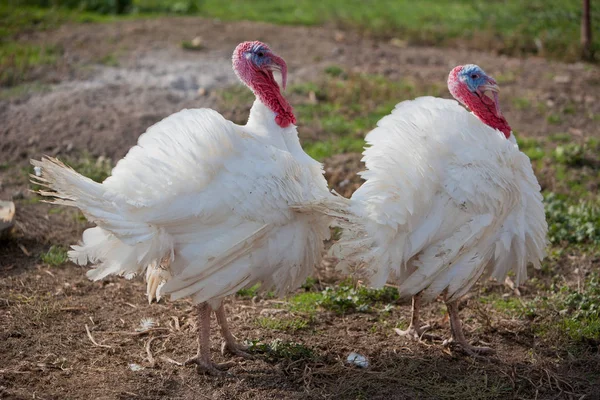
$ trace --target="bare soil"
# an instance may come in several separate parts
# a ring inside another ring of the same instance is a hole
[[[257,317],[282,314],[277,300],[237,299],[227,304],[233,331],[238,338],[270,342],[276,338],[299,343],[313,350],[314,356],[296,360],[259,355],[253,360],[240,360],[227,378],[208,377],[168,360],[181,361],[195,353],[195,322],[192,305],[187,300],[147,305],[143,281],[114,278],[92,283],[85,278],[83,268],[68,264],[56,268],[42,263],[39,256],[51,246],[75,244],[86,226],[75,212],[36,202],[28,190],[27,176],[28,160],[42,155],[122,157],[147,127],[181,108],[221,106],[214,90],[236,82],[228,62],[234,45],[245,40],[264,40],[287,60],[292,83],[321,78],[325,66],[335,64],[352,71],[382,74],[392,79],[407,77],[443,83],[450,68],[461,63],[478,63],[492,75],[504,77],[501,85],[506,99],[527,98],[559,113],[567,104],[576,110],[552,125],[535,108],[517,109],[507,100],[504,113],[517,131],[533,138],[566,131],[577,137],[600,137],[600,128],[593,116],[600,115],[600,69],[584,64],[563,64],[536,58],[516,59],[458,49],[400,47],[349,33],[320,28],[286,27],[246,22],[230,23],[194,18],[163,18],[99,25],[66,25],[55,31],[31,34],[22,40],[57,45],[64,50],[60,63],[37,72],[45,90],[0,99],[0,199],[16,199],[17,223],[10,238],[0,242],[0,398],[7,399],[282,399],[338,398],[343,399],[472,399],[481,398],[600,399],[600,359],[597,352],[578,357],[535,338],[529,321],[503,318],[468,298],[462,311],[469,338],[496,347],[497,355],[485,360],[473,359],[437,343],[413,343],[393,333],[395,322],[407,322],[409,307],[396,307],[388,313],[335,314],[321,311],[308,327],[294,332],[263,329],[256,324]],[[360,154],[343,154],[325,161],[327,177],[337,191],[347,196],[359,186]],[[448,335],[448,322],[441,303],[427,307],[424,317],[439,335]],[[366,370],[345,364],[346,357],[352,350],[365,355],[372,365]],[[329,260],[317,272],[321,287],[338,279]],[[247,116],[248,108],[217,109],[226,117],[241,123]],[[182,50],[180,42],[202,36],[203,50],[195,52]],[[565,280],[577,279],[574,264],[566,258],[560,268]],[[159,324],[147,333],[135,332],[142,318],[152,318]],[[219,362],[231,358],[220,354],[215,340],[212,353]],[[116,57],[119,65],[107,66],[106,57]],[[496,286],[485,290],[510,293],[506,287]],[[524,288],[523,296],[535,296],[533,289]],[[586,268],[599,267],[595,259]],[[131,364],[143,367],[133,371]]]

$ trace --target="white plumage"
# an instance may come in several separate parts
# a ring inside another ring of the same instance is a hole
[[[388,280],[398,283],[401,297],[418,296],[418,300],[428,302],[442,294],[447,303],[457,302],[482,276],[491,276],[502,282],[511,270],[518,284],[527,277],[526,267],[529,262],[538,268],[545,253],[545,240],[547,228],[539,185],[533,173],[529,158],[519,151],[514,139],[507,140],[502,133],[486,125],[454,101],[429,97],[399,103],[391,114],[379,121],[376,128],[365,137],[369,147],[363,152],[367,170],[361,173],[366,182],[352,195],[351,210],[362,222],[348,228],[331,251],[348,265],[360,264],[369,284],[381,288]]]
[[[214,310],[220,310],[222,298],[260,282],[262,290],[274,289],[279,295],[302,284],[322,257],[325,239],[329,238],[329,220],[321,216],[295,212],[290,206],[333,197],[327,187],[321,164],[310,158],[301,148],[295,126],[291,124],[282,128],[276,121],[275,113],[257,97],[245,126],[236,125],[211,109],[183,110],[164,119],[148,129],[103,183],[96,183],[53,159],[32,162],[42,175],[32,179],[53,190],[42,194],[56,197],[59,203],[77,207],[97,226],[84,231],[82,242],[68,254],[79,265],[94,264],[87,276],[95,280],[114,274],[129,277],[146,272],[149,300],[168,294],[174,299],[190,296],[196,304],[209,303]],[[249,62],[260,53],[261,60],[271,55],[270,50],[258,42],[239,45],[239,62]],[[255,74],[276,87],[272,74],[252,71],[239,73]],[[205,356],[203,366],[214,373]]]
[[[147,266],[165,259],[172,277],[161,290],[175,299],[191,295],[195,303],[210,301],[215,303],[243,288],[262,282],[264,290],[273,288],[282,293],[303,283],[321,257],[323,241],[329,237],[328,220],[295,213],[288,205],[330,196],[320,165],[301,150],[295,127],[282,129],[275,125],[273,113],[257,100],[252,109],[247,126],[236,125],[209,109],[184,110],[170,116],[148,129],[102,184],[91,181],[54,160],[48,159],[34,163],[43,170],[42,183],[50,183],[61,203],[78,207],[97,227],[85,230],[82,243],[69,252],[70,259],[81,265],[91,262],[96,265],[87,275],[96,280],[112,274],[131,276],[144,272]]]

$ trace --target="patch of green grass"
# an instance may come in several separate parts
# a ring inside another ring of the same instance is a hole
[[[267,299],[276,297],[275,296],[274,292],[268,291],[265,293],[261,290],[261,286],[259,282],[253,286],[249,288],[241,289],[236,293],[238,297],[246,299],[251,299],[260,294]]]
[[[466,0],[459,2],[448,0],[425,0],[418,2],[406,0],[382,0],[375,2],[366,2],[358,0],[282,0],[274,2],[270,0],[233,0],[225,2],[217,0],[16,0],[5,9],[17,9],[27,6],[59,6],[47,10],[60,14],[93,11],[98,15],[110,15],[128,13],[132,15],[145,15],[149,13],[198,15],[225,20],[245,20],[269,22],[278,24],[309,25],[335,24],[339,27],[357,29],[382,37],[400,37],[409,43],[433,45],[455,45],[458,41],[476,49],[488,50],[492,49],[504,54],[519,55],[530,53],[570,60],[579,59],[581,52],[579,45],[581,5],[578,0],[547,0],[487,2],[479,0]],[[600,18],[597,13],[592,13],[593,36],[600,37]],[[596,40],[593,44],[595,53],[600,52],[600,45]],[[508,73],[500,76],[501,80],[512,79]],[[62,16],[62,21],[76,18]]]
[[[99,63],[106,66],[115,67],[119,66],[119,62],[117,56],[113,54],[109,54],[103,57],[101,57],[98,61]]]
[[[335,77],[339,77],[343,75],[344,71],[341,67],[334,65],[333,65],[325,68],[325,73],[328,75]]]
[[[600,279],[597,273],[593,273],[586,280],[580,289],[564,286],[550,288],[555,292],[545,296],[539,297],[534,300],[529,308],[532,316],[538,320],[534,326],[537,334],[549,340],[556,340],[560,343],[570,342],[574,346],[588,345],[597,346],[600,342]]]
[[[582,201],[576,202],[568,200],[565,196],[560,196],[553,193],[545,194],[544,200],[548,227],[548,237],[551,243],[558,244],[596,245],[600,244],[600,204],[598,201],[594,202],[588,202]]]
[[[30,7],[39,2],[33,1],[14,1],[10,5],[5,3],[0,4],[0,86],[14,86],[30,80],[35,77],[33,73],[38,67],[53,65],[58,61],[62,53],[62,48],[51,45],[42,46],[21,40],[22,35],[35,31],[42,31],[55,28],[67,22],[97,22],[113,20],[111,18],[94,13],[89,13],[78,10],[68,10],[61,8],[50,8]],[[45,2],[46,7],[51,2]]]
[[[234,107],[242,105],[249,107],[253,102],[255,98],[252,92],[244,85],[239,84],[217,91],[217,93],[223,103],[223,107]]]
[[[238,297],[250,299],[257,295],[261,284],[257,284],[253,286],[252,287],[239,290],[236,294]]]
[[[306,292],[302,293],[296,294],[287,299],[286,308],[290,311],[296,313],[303,313],[313,315],[315,314],[323,297],[322,293],[318,292]]]
[[[248,351],[252,353],[264,354],[269,359],[273,361],[278,361],[282,360],[295,361],[305,359],[310,360],[315,357],[314,351],[310,348],[302,344],[276,339],[270,343],[266,343],[258,340],[247,341]]]
[[[517,141],[520,150],[526,154],[532,161],[540,160],[540,159],[544,158],[545,154],[544,150],[541,143],[535,139],[523,137],[518,137]]]
[[[185,40],[181,42],[181,47],[186,50],[197,51],[202,50],[204,47],[201,41],[195,39],[191,41]]]
[[[80,157],[76,158],[66,158],[65,163],[81,174],[99,183],[103,182],[111,173],[113,167],[112,162],[109,158],[103,157],[94,158],[88,154],[84,154]]]
[[[576,111],[575,105],[571,103],[565,105],[562,111],[565,114],[574,114]]]
[[[516,76],[515,72],[511,71],[508,71],[494,75],[496,82],[501,85],[514,82],[516,81]]]
[[[572,139],[571,135],[568,133],[555,133],[548,136],[548,139],[553,142],[562,143],[567,143],[571,141]]]
[[[49,209],[48,212],[49,215],[57,214],[61,214],[67,210],[63,207],[53,207]]]
[[[364,287],[357,288],[346,282],[334,287],[328,287],[322,293],[322,298],[318,303],[322,308],[341,314],[356,312],[370,312],[374,304],[388,304],[396,301],[399,297],[397,290],[386,286],[382,289],[371,289]]]
[[[571,166],[575,166],[580,165],[584,162],[585,156],[585,149],[583,145],[578,144],[574,143],[569,143],[571,144],[560,145],[556,147],[552,155],[555,160],[560,163]]]
[[[67,262],[68,260],[67,250],[59,246],[51,246],[49,250],[45,253],[43,253],[40,257],[43,262],[51,266],[59,266]]]
[[[517,97],[512,99],[512,103],[514,107],[518,110],[522,110],[529,109],[531,106],[531,102],[529,99],[522,97]]]
[[[56,319],[60,317],[60,310],[61,304],[58,300],[59,296],[55,296],[50,292],[39,291],[38,293],[24,293],[10,290],[4,295],[9,304],[17,306],[11,309],[11,311],[15,318],[18,318],[19,324],[19,329],[23,329],[27,327],[38,327],[53,323]]]
[[[484,2],[480,0],[469,0],[458,2],[447,0],[426,0],[418,2],[406,0],[383,0],[375,2],[367,2],[356,0],[334,0],[325,2],[317,0],[283,0],[275,2],[264,0],[251,1],[235,0],[224,3],[218,0],[203,0],[198,13],[209,17],[233,20],[252,20],[286,24],[316,25],[333,22],[342,27],[358,28],[380,36],[393,37],[399,36],[411,43],[435,45],[452,44],[459,40],[466,42],[472,47],[488,50],[492,48],[506,54],[540,53],[566,59],[574,59],[580,56],[579,44],[581,3],[575,0],[536,0],[525,2],[510,0],[499,2]],[[592,25],[595,34],[600,24],[600,18],[594,13]],[[594,43],[595,51],[600,47],[599,43]],[[161,0],[169,4],[175,0]],[[146,1],[138,0],[137,5]]]
[[[372,289],[362,286],[356,287],[349,281],[344,281],[338,285],[325,288],[325,290],[319,292],[309,291],[295,294],[287,298],[287,301],[284,307],[289,311],[293,313],[307,314],[312,319],[320,308],[321,308],[341,314],[356,312],[368,312],[372,311],[374,306],[382,306],[384,311],[389,311],[391,304],[398,300],[399,296],[396,288],[385,287],[382,289]]]
[[[375,126],[377,121],[389,113],[398,102],[413,98],[417,95],[438,95],[444,90],[443,86],[426,82],[412,82],[407,80],[393,81],[379,75],[344,73],[336,77],[331,75],[322,81],[305,83],[291,86],[288,92],[288,98],[293,105],[298,120],[299,132],[311,132],[311,140],[302,140],[305,151],[315,159],[322,160],[332,155],[347,152],[362,152],[364,145],[364,135]],[[252,93],[240,84],[218,91],[221,102],[220,107],[236,108],[249,106],[254,100]]]
[[[518,298],[513,296],[509,297],[504,297],[497,294],[492,294],[488,295],[483,295],[479,297],[479,301],[484,304],[489,304],[497,311],[512,317],[522,316],[526,310],[526,305]]]
[[[332,76],[322,82],[302,85],[291,88],[294,93],[301,94],[314,93],[314,100],[304,98],[294,102],[300,126],[316,133],[320,140],[303,141],[304,150],[315,159],[321,160],[332,155],[347,152],[362,152],[364,145],[364,135],[375,126],[377,121],[389,113],[398,102],[412,98],[417,94],[438,94],[441,90],[440,86],[422,82],[415,84],[407,80],[393,81],[379,75],[351,74],[336,77]]]
[[[560,124],[562,121],[562,119],[560,115],[556,114],[549,114],[546,119],[548,123],[555,125]]]
[[[259,317],[255,322],[258,327],[270,330],[289,332],[293,332],[307,328],[309,325],[309,321],[305,319],[297,317],[293,318],[281,318],[263,317]]]
[[[101,14],[125,14],[134,11],[132,0],[13,0],[13,4],[19,6],[27,6],[48,7],[68,9],[75,9],[81,11],[86,11]]]
[[[30,82],[8,87],[0,87],[0,99],[7,99],[16,98],[27,95],[27,94],[47,92],[51,90],[49,85],[46,85],[39,82]]]
[[[540,160],[544,158],[545,154],[544,150],[540,147],[534,147],[536,148],[531,148],[523,150],[524,153],[533,161]]]
[[[351,152],[362,152],[365,144],[364,139],[358,138],[344,137],[344,138],[313,142],[307,142],[302,145],[307,154],[316,160],[321,161],[336,154]]]
[[[0,42],[0,86],[12,86],[20,84],[24,82],[29,78],[28,75],[34,68],[45,65],[54,65],[61,53],[60,47],[52,46],[42,46],[13,42]]]

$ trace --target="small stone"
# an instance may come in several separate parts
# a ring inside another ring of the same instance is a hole
[[[389,41],[391,45],[399,48],[403,48],[407,47],[408,43],[407,41],[402,39],[397,38],[393,38]]]
[[[347,363],[356,365],[357,366],[361,368],[367,368],[369,365],[368,360],[363,355],[353,352],[352,352],[348,355],[347,359]]]
[[[568,83],[571,81],[571,77],[568,75],[558,75],[554,77],[554,82],[557,83]]]
[[[191,43],[194,47],[199,48],[202,46],[203,41],[202,37],[198,36],[193,39],[192,39]]]
[[[340,31],[336,31],[334,35],[334,39],[336,42],[340,42],[344,41],[345,37],[345,35],[344,33]]]
[[[204,96],[208,93],[207,92],[206,88],[202,87],[200,87],[197,92],[198,95],[200,96]]]

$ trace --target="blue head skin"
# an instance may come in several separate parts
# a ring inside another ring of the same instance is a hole
[[[463,66],[463,67],[459,74],[459,79],[464,83],[465,83],[471,92],[475,93],[479,91],[482,93],[487,90],[494,92],[498,92],[498,87],[495,81],[484,72],[479,66],[472,64],[468,64]]]
[[[448,87],[452,95],[459,101],[466,106],[485,123],[490,126],[503,132],[507,138],[511,135],[511,130],[500,109],[498,96],[499,88],[495,80],[487,75],[479,66],[472,64],[455,67],[450,73],[448,79]]]
[[[261,68],[265,66],[265,64],[272,62],[269,57],[271,53],[270,49],[263,44],[259,42],[255,42],[245,54],[246,58],[249,58],[257,67]]]

